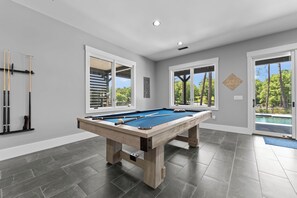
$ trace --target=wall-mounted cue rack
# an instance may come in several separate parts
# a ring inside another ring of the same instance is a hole
[[[28,55],[25,56],[28,57],[29,61],[29,66],[28,70],[19,70],[14,68],[14,64],[11,60],[11,54],[9,50],[4,50],[3,63],[3,68],[0,68],[0,69],[3,73],[3,123],[2,121],[3,127],[2,132],[0,132],[0,135],[11,134],[13,133],[26,132],[34,130],[35,129],[31,127],[31,119],[32,115],[31,110],[31,103],[32,81],[32,76],[34,73],[32,70],[32,56]],[[10,105],[11,80],[11,76],[15,73],[19,73],[27,75],[29,75],[29,93],[28,95],[29,99],[28,110],[28,114],[24,116],[24,124],[22,129],[18,130],[11,130],[10,126],[11,122],[10,117],[11,116],[10,111],[11,106]]]

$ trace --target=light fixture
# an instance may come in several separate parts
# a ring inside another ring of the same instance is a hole
[[[160,25],[160,21],[159,20],[155,20],[153,23],[154,27],[155,25],[156,27]]]
[[[181,46],[183,44],[180,40],[177,44],[179,46]]]
[[[188,46],[183,47],[177,49],[180,51],[183,50],[188,49]]]

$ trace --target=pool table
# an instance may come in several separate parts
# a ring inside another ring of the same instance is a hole
[[[168,142],[174,139],[186,142],[188,143],[190,147],[198,147],[199,143],[199,123],[211,118],[211,111],[185,111],[178,112],[171,109],[164,109],[166,108],[143,111],[138,111],[126,113],[119,113],[106,115],[90,116],[83,118],[77,118],[78,124],[78,128],[106,137],[106,158],[107,162],[114,164],[119,162],[123,159],[143,169],[144,173],[143,181],[149,186],[156,189],[164,180],[166,171],[164,164],[164,145]],[[122,150],[122,143],[133,147],[139,150],[139,152],[133,153],[128,153]],[[188,130],[188,137],[182,136],[180,134]],[[143,158],[138,156],[143,150]]]

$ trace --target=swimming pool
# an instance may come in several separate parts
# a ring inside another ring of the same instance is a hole
[[[279,124],[292,125],[292,117],[290,116],[285,116],[287,115],[281,116],[275,115],[259,114],[261,115],[256,115],[256,122],[259,123],[266,123]]]

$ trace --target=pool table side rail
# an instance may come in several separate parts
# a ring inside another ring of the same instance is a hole
[[[190,116],[187,116],[165,123],[155,126],[151,129],[147,130],[143,130],[139,129],[136,127],[123,124],[119,125],[115,125],[114,123],[108,121],[102,120],[93,120],[90,118],[77,118],[78,124],[78,128],[81,128],[81,124],[84,123],[111,130],[116,131],[130,135],[134,135],[139,137],[148,138],[173,128],[185,122],[190,122],[197,119],[201,122],[206,120],[210,118],[212,113],[211,111],[201,111],[203,112],[198,112]]]
[[[111,128],[107,128],[101,125],[100,123],[99,125],[93,122],[89,122],[88,120],[80,120],[78,117],[78,128],[79,128],[86,131],[91,132],[104,137],[115,141],[124,144],[129,145],[138,149],[141,149],[140,144],[141,146],[140,137],[135,135],[133,135],[128,133],[124,133],[120,131],[122,130],[115,130]]]
[[[165,144],[169,140],[174,138],[181,133],[189,129],[210,118],[212,114],[211,111],[205,111],[194,114],[193,116],[188,116],[166,123],[156,126],[149,130],[141,130],[136,127],[125,125],[119,125],[115,126],[113,123],[102,120],[93,120],[89,118],[78,118],[78,128],[94,133],[121,143],[129,145],[134,147],[138,149],[147,150],[141,147],[146,144],[147,148],[154,148],[160,145]]]

